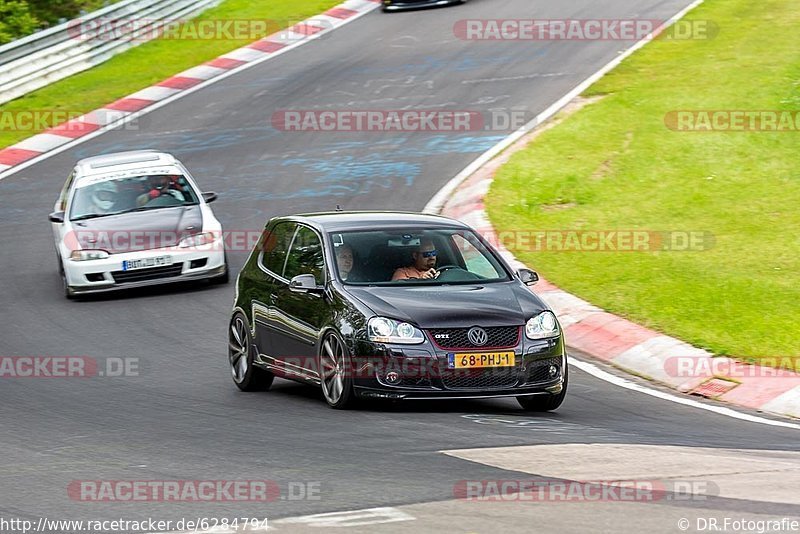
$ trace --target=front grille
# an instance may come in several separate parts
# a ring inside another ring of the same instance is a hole
[[[469,389],[478,390],[508,388],[515,386],[518,380],[518,367],[504,367],[502,368],[472,369],[450,370],[445,371],[442,376],[442,381],[445,388],[450,389]]]
[[[508,326],[506,327],[490,327],[484,328],[488,337],[487,343],[480,347],[475,345],[470,342],[467,335],[469,328],[447,329],[432,329],[428,331],[437,346],[443,349],[455,350],[464,349],[478,349],[483,350],[487,348],[509,348],[514,347],[519,343],[520,327],[516,326]],[[445,338],[436,336],[448,336]]]
[[[429,376],[412,376],[410,377],[403,377],[399,385],[403,387],[414,387],[431,388],[431,380]]]
[[[561,358],[546,358],[548,359],[536,360],[528,364],[527,379],[527,383],[536,383],[549,382],[558,378],[561,374]],[[558,373],[554,376],[549,375],[549,367],[554,366],[558,369]]]
[[[113,271],[111,274],[116,283],[125,283],[145,281],[174,277],[181,275],[183,263],[178,263],[173,265],[128,271]]]

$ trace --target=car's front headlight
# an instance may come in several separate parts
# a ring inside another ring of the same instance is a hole
[[[382,317],[373,317],[368,322],[368,337],[370,341],[384,343],[413,344],[423,343],[425,339],[421,330],[406,322],[400,322],[395,320]]]
[[[544,311],[528,320],[525,327],[526,336],[530,339],[534,340],[552,337],[559,335],[560,331],[555,315],[549,311]]]
[[[109,252],[102,250],[74,250],[70,255],[70,260],[75,261],[83,261],[105,259],[109,257]]]
[[[205,232],[193,235],[184,238],[180,241],[178,246],[182,248],[197,247],[209,244],[214,242],[215,238],[215,234],[212,232]]]

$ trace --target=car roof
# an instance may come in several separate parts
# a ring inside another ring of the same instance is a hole
[[[174,167],[178,164],[178,160],[170,154],[153,150],[138,150],[136,151],[127,151],[89,157],[79,160],[75,167],[76,177],[80,177],[101,174],[106,174],[122,170],[130,170],[154,167]]]
[[[459,221],[442,216],[412,212],[388,211],[337,211],[333,212],[309,213],[281,217],[277,219],[304,223],[326,233],[351,231],[358,230],[401,229],[415,227],[438,228],[450,228],[469,229],[467,225]]]

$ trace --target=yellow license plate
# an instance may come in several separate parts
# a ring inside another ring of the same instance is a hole
[[[485,353],[454,353],[448,354],[448,359],[449,367],[457,369],[495,367],[511,367],[515,366],[515,353],[511,351],[507,352]]]

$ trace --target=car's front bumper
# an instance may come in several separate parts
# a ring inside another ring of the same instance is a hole
[[[378,388],[371,388],[355,385],[354,390],[359,397],[364,398],[399,400],[435,400],[458,399],[479,399],[528,396],[559,394],[563,388],[563,379],[556,383],[547,387],[525,387],[496,390],[457,391],[449,390],[438,390],[428,391],[408,390],[401,388],[394,389]]]
[[[418,345],[405,345],[363,344],[357,353],[372,356],[354,359],[354,390],[358,396],[366,398],[403,399],[444,399],[487,398],[536,395],[551,395],[560,393],[564,385],[567,361],[563,335],[547,340],[532,341],[524,339],[515,347],[500,349],[501,352],[514,351],[516,364],[512,367],[494,367],[479,369],[450,369],[447,355],[454,352],[437,347],[430,343]]]
[[[63,259],[64,271],[67,283],[75,294],[102,292],[194,280],[212,278],[223,275],[226,269],[225,256],[222,244],[218,241],[211,244],[183,249],[176,247],[138,251],[111,255],[106,259],[82,261]],[[143,268],[123,272],[123,261],[169,256],[171,260],[170,265]]]
[[[397,0],[391,0],[390,2],[384,1],[383,6],[384,11],[395,11],[437,7],[462,3],[462,0],[427,0],[419,1]]]

